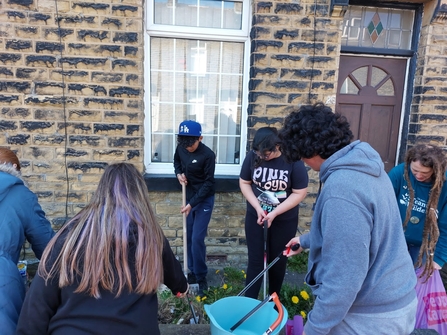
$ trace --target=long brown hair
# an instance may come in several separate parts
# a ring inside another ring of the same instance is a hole
[[[10,165],[16,164],[16,168],[19,172],[20,170],[20,163],[15,153],[9,149],[0,147],[0,164],[12,164]]]
[[[69,222],[64,225],[50,242],[45,250],[38,270],[40,275],[47,281],[52,277],[59,276],[59,287],[64,287],[75,283],[79,283],[75,293],[84,292],[99,299],[101,288],[119,295],[125,291],[146,294],[155,292],[163,279],[162,255],[164,236],[151,207],[146,186],[143,177],[131,163],[117,163],[107,167],[99,182],[98,187],[89,204],[83,209]],[[50,258],[59,240],[61,236],[66,235],[63,245],[54,262],[50,264]]]
[[[419,144],[408,150],[406,155],[405,162],[404,177],[407,183],[410,196],[409,203],[407,208],[406,215],[403,225],[405,229],[411,216],[415,195],[414,189],[409,177],[409,171],[411,162],[420,162],[421,166],[432,168],[433,172],[431,179],[433,184],[430,190],[427,204],[425,221],[423,230],[422,243],[416,265],[419,268],[422,264],[422,260],[425,254],[426,259],[425,268],[421,276],[428,274],[427,279],[433,272],[433,258],[436,245],[439,238],[439,231],[437,219],[437,210],[439,198],[445,180],[445,176],[447,163],[445,155],[442,149],[433,145]]]

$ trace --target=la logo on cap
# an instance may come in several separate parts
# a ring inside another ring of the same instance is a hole
[[[180,130],[181,133],[189,133],[189,128],[185,125],[181,125]]]

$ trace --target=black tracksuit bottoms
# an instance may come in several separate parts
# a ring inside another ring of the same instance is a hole
[[[252,213],[247,213],[245,220],[245,229],[248,251],[248,265],[246,273],[246,286],[264,269],[264,230],[263,226],[257,224],[257,216]],[[285,245],[296,235],[298,223],[298,216],[286,220],[275,218],[271,226],[268,230],[267,241],[267,265],[272,261],[285,249]],[[281,256],[279,261],[273,266],[269,270],[267,275],[268,279],[268,293],[269,295],[275,292],[280,296],[280,292],[286,271],[287,261],[287,257]],[[258,299],[259,292],[263,281],[263,276],[253,284],[253,286],[246,291],[245,296]]]

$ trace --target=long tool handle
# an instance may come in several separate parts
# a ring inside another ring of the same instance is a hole
[[[263,335],[267,335],[272,334],[275,329],[280,325],[282,320],[284,316],[284,312],[283,307],[276,292],[274,292],[271,296],[271,300],[272,298],[278,311],[278,316],[277,318],[271,326],[265,331]]]
[[[191,311],[195,324],[198,324],[198,318],[193,307],[189,296],[189,292],[187,292],[186,295],[187,301],[189,305]],[[179,299],[182,295],[179,291],[176,296],[177,296]]]
[[[271,299],[271,298],[272,297],[268,296],[260,303],[257,306],[251,310],[235,324],[230,328],[230,332],[232,332],[250,317]]]
[[[267,265],[267,245],[268,227],[268,220],[265,220],[264,223],[264,269],[266,269]],[[263,285],[263,296],[265,300],[267,294],[266,291],[267,273],[268,272],[264,272]]]
[[[267,271],[277,262],[278,262],[281,256],[283,255],[283,251],[281,251],[277,257],[262,271],[247,285],[246,286],[237,296],[241,296]],[[288,248],[285,249],[287,252],[288,253],[290,249],[294,251],[298,250],[300,248],[300,244],[298,243],[297,243]]]
[[[194,320],[195,324],[198,324],[198,318],[193,307],[189,297],[189,293],[187,293],[187,300],[190,307],[191,312]]]
[[[187,251],[187,224],[186,213],[183,213],[183,261],[184,273],[186,277],[188,272]],[[185,207],[186,205],[186,186],[183,182],[182,185],[182,206]]]

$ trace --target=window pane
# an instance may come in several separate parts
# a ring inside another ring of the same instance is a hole
[[[220,86],[219,75],[215,74],[211,74],[206,76],[197,78],[198,84],[197,88],[198,92],[198,95],[203,97],[205,104],[218,104],[220,90]]]
[[[151,73],[151,92],[152,96],[158,96],[160,102],[172,102],[174,99],[174,90],[173,92],[174,87],[173,85],[168,87],[163,83],[169,82],[174,83],[174,77],[173,73],[169,72],[157,72],[155,71]]]
[[[154,23],[159,24],[173,24],[173,15],[174,11],[173,0],[155,0],[154,9]]]
[[[410,31],[403,31],[401,35],[401,49],[409,49],[411,48],[411,44],[412,32]]]
[[[240,137],[228,137],[220,136],[219,141],[217,153],[217,160],[219,164],[239,164],[239,157]]]
[[[241,97],[242,91],[242,75],[222,75],[221,101],[221,102],[234,103],[240,106],[241,102],[242,96]]]
[[[216,128],[219,130],[219,135],[240,135],[239,121],[238,117],[239,109],[236,104],[227,103],[222,105],[220,109],[219,122]]]
[[[389,33],[389,40],[388,45],[391,47],[395,48],[399,48],[400,47],[401,35],[401,31],[399,30],[390,30]]]
[[[242,74],[243,68],[243,59],[237,55],[242,55],[244,46],[242,43],[224,43],[222,46],[222,54],[225,55],[225,60],[222,64],[222,72],[229,74],[229,73],[234,74]]]
[[[391,79],[389,79],[377,90],[377,94],[381,96],[394,96],[394,86]]]
[[[222,19],[223,13],[222,2],[218,1],[211,1],[201,0],[199,10],[200,14],[199,21],[199,26],[201,27],[222,28]]]
[[[352,80],[348,77],[349,78],[346,78],[340,90],[340,93],[343,94],[358,94],[359,90]]]
[[[176,8],[174,9],[175,13],[175,25],[181,26],[185,26],[196,27],[197,25],[197,17],[198,13],[197,6],[197,0],[177,0]]]
[[[402,16],[400,12],[396,11],[392,11],[390,18],[390,28],[399,28],[402,26],[401,21],[401,16]]]
[[[173,146],[174,139],[173,135],[162,134],[164,135],[152,134],[152,152],[153,154],[151,160],[153,162],[162,162],[166,163],[169,162],[173,162],[174,152],[174,144]]]
[[[154,8],[154,22],[158,24],[182,26],[229,29],[242,29],[242,2],[211,0],[156,0]]]
[[[168,51],[173,49],[173,40],[163,39],[154,39],[151,43],[151,64],[155,64],[158,70],[171,70],[174,66],[175,59],[173,54]]]
[[[352,74],[359,83],[362,86],[366,86],[367,82],[368,67],[366,66],[359,68],[352,72]]]
[[[225,2],[224,4],[223,23],[223,28],[230,29],[241,29],[242,27],[242,3],[232,2]]]
[[[152,115],[151,119],[152,123],[152,132],[159,133],[171,133],[174,126],[173,117],[173,105],[169,104],[157,103],[152,95],[152,105],[151,103],[152,111]]]
[[[381,69],[377,67],[372,67],[371,82],[371,86],[375,87],[378,84],[387,76],[387,73]]]
[[[239,152],[242,108],[242,77],[244,53],[244,44],[237,42],[222,42],[152,37],[151,42],[151,54],[150,69],[151,73],[152,121],[152,149],[157,150],[156,161],[167,162],[173,161],[171,155],[175,149],[176,129],[182,120],[191,119],[201,123],[204,137],[204,143],[209,145],[218,155],[218,163],[227,164],[235,164],[235,151]],[[169,62],[161,59],[163,54],[173,55]],[[166,145],[171,146],[170,150],[165,149]],[[168,69],[167,63],[173,64]],[[165,69],[160,71],[160,65]],[[160,141],[166,141],[161,145]]]

